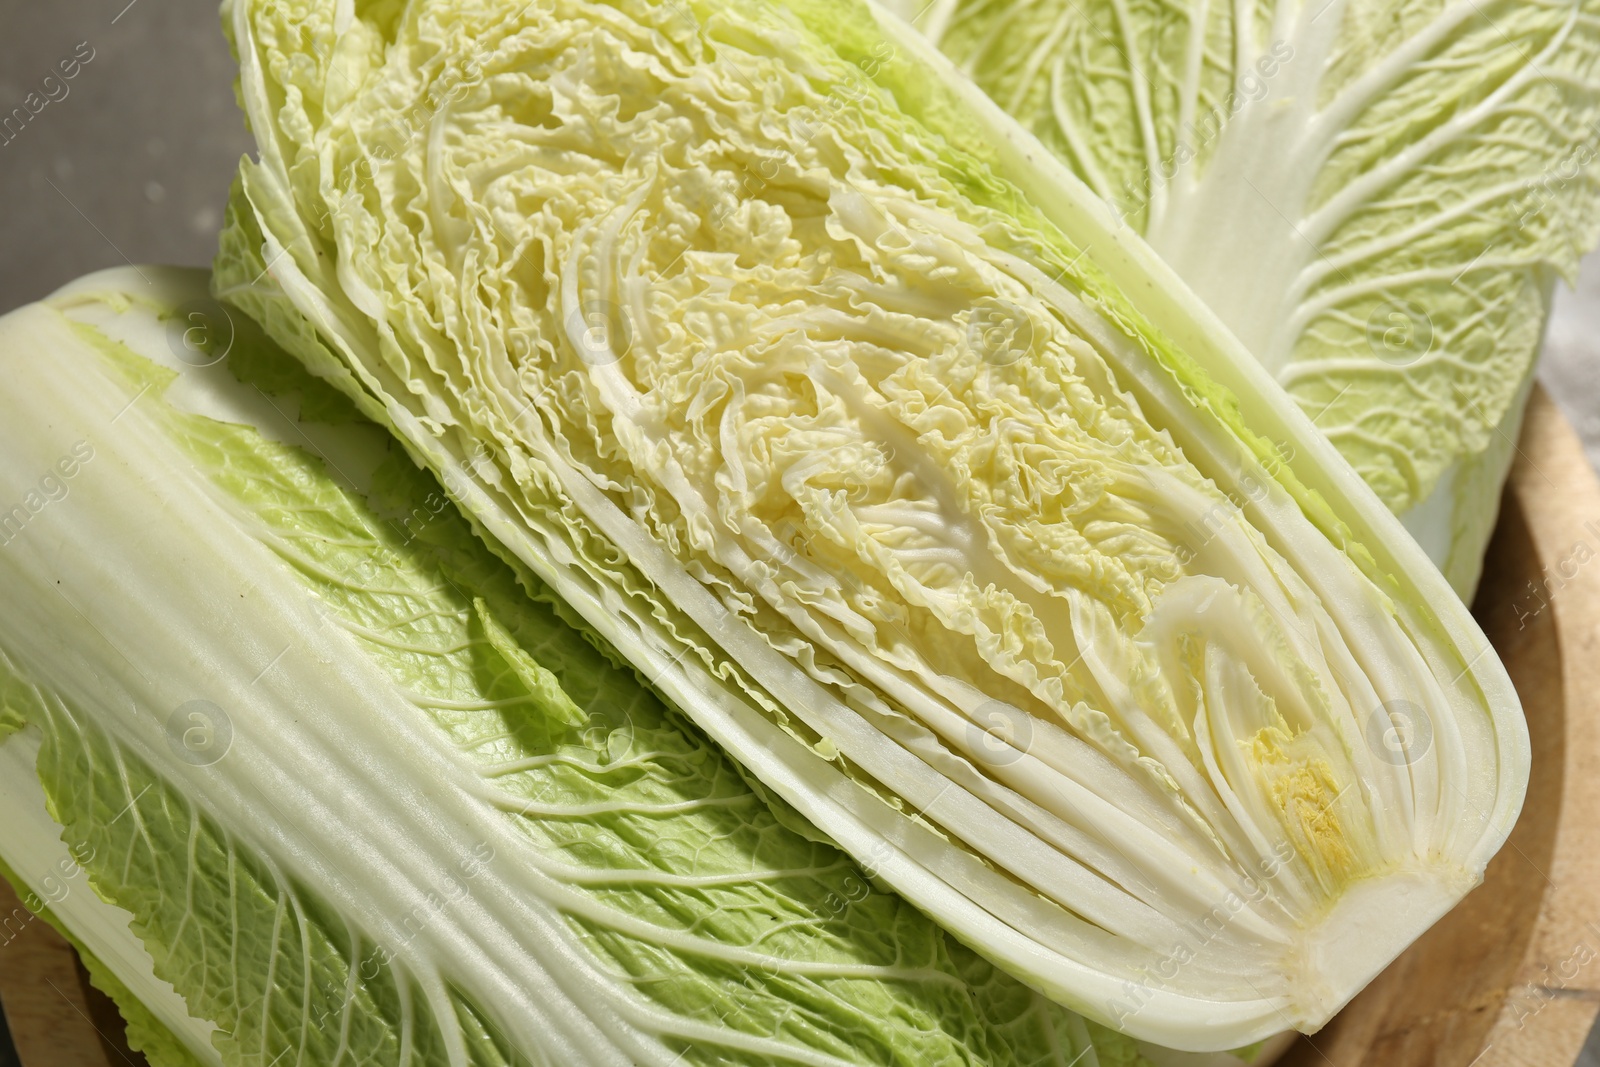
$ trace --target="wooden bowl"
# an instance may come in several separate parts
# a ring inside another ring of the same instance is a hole
[[[109,997],[92,985],[75,951],[52,927],[27,913],[4,878],[0,878],[0,947],[0,1005],[5,1010],[0,1022],[0,1067],[148,1067],[143,1055],[128,1050],[123,1020]]]
[[[1294,1040],[1277,1067],[1563,1067],[1573,1064],[1600,1009],[1600,487],[1573,432],[1542,390],[1534,390],[1474,611],[1507,667],[1525,706],[1533,743],[1533,777],[1521,818],[1478,889],[1390,966],[1319,1034]],[[127,1051],[121,1022],[110,1002],[90,986],[69,946],[43,923],[24,923],[0,972],[0,996],[22,1067],[143,1067],[143,1058]],[[0,914],[14,915],[15,901],[0,880]]]

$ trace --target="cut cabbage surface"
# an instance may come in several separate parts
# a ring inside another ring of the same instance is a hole
[[[1590,0],[1293,0],[1252,4],[1081,0],[889,0],[1150,242],[1259,359],[1413,533],[1467,601],[1475,587],[1511,460],[1556,279],[1574,280],[1580,257],[1600,241],[1600,4]]]
[[[1516,817],[1527,778],[1528,745],[1516,697],[1494,654],[1440,574],[1307,419],[1134,234],[903,22],[859,4],[422,2],[369,8],[239,1],[226,9],[260,162],[245,161],[216,268],[215,287],[433,469],[497,550],[527,566],[771,791],[957,937],[1060,1003],[1140,1039],[1200,1052],[1238,1047],[1289,1027],[1312,1031],[1475,884]]]
[[[81,949],[154,1067],[444,1067],[526,1065],[971,1065],[1239,1067],[1237,1056],[1194,1057],[1145,1046],[1061,1009],[958,943],[743,777],[736,766],[564,616],[540,585],[491,556],[439,489],[340,396],[206,296],[206,274],[146,267],[96,274],[0,320],[0,499],[8,501],[0,566],[0,870]]]

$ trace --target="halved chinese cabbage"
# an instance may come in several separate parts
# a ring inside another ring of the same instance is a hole
[[[1575,278],[1579,259],[1600,236],[1600,4],[1593,0],[1289,0],[1248,6],[1199,0],[1157,4],[1094,0],[884,0],[916,23],[971,77],[1115,208],[1160,254],[1261,361],[1409,529],[1467,600],[1476,585],[1516,440],[1555,281]]]
[[[158,1067],[212,1064],[289,1067],[705,1064],[1104,1067],[1238,1064],[1149,1049],[1062,1010],[962,947],[834,848],[811,839],[637,679],[485,549],[435,485],[333,391],[207,298],[205,273],[145,267],[96,274],[0,320],[0,499],[19,507],[0,514],[0,868],[77,943],[130,1021],[130,1039]]]
[[[430,0],[372,8],[237,0],[227,11],[260,161],[244,163],[214,283],[433,469],[497,548],[531,568],[760,780],[955,935],[1059,1002],[1146,1040],[1198,1051],[1234,1047],[1291,1026],[1312,1031],[1473,885],[1517,816],[1529,754],[1516,698],[1492,651],[1437,571],[1306,419],[1141,242],[908,27],[850,0],[809,4]]]

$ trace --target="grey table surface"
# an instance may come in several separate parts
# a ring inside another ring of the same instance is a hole
[[[212,257],[232,174],[251,144],[232,95],[233,65],[212,0],[74,0],[70,3],[0,0],[0,114],[8,113],[36,89],[51,99],[13,139],[0,132],[0,313],[41,297],[88,271],[125,264],[164,263],[205,267]],[[1585,440],[1590,460],[1600,470],[1600,259],[1599,255],[1588,258],[1574,290],[1562,287],[1548,333],[1539,375]],[[1579,1064],[1600,1067],[1600,1033],[1595,1030]],[[77,59],[76,76],[60,81],[58,63]],[[57,75],[57,84],[42,86],[48,75]]]

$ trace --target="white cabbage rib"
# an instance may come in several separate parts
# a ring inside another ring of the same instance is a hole
[[[1600,190],[1593,161],[1600,150],[1600,9],[1590,0],[1290,0],[1250,5],[1194,0],[1176,4],[1095,0],[892,0],[972,77],[1145,237],[1275,376],[1431,554],[1464,598],[1471,598],[1511,457],[1555,278],[1574,278],[1579,258],[1600,239]]]
[[[624,991],[581,946],[563,911],[592,909],[544,869],[525,835],[474,794],[474,769],[427,736],[416,711],[339,628],[322,625],[315,604],[268,549],[250,536],[195,475],[185,477],[169,434],[145,415],[131,391],[108,379],[62,317],[36,305],[12,315],[3,356],[10,382],[0,433],[5,499],[22,499],[34,470],[47,470],[80,439],[98,445],[96,458],[72,487],[72,506],[92,511],[96,523],[54,523],[55,538],[20,538],[0,551],[0,578],[8,592],[0,643],[43,686],[94,717],[81,723],[63,703],[59,729],[103,730],[167,781],[204,800],[212,816],[390,951],[444,1019],[453,1015],[448,991],[459,988],[486,1004],[517,1003],[499,1020],[515,1047],[554,1063],[671,1063],[675,1057],[659,1037],[686,1024],[691,1040],[712,1038],[688,1020],[667,1021]],[[234,740],[226,762],[195,767],[170,742],[161,708],[177,708],[199,692],[229,712]],[[426,896],[455,877],[456,858],[485,841],[495,853],[452,909],[429,908]],[[325,713],[348,704],[363,707],[386,723],[382,732],[365,728],[366,719]],[[182,530],[206,530],[208,537],[175,554],[170,546]],[[466,1050],[453,1026],[444,1030],[452,1063],[466,1063]],[[248,628],[233,610],[239,596],[257,605]],[[395,783],[427,783],[427,806]],[[401,925],[415,913],[432,916],[418,931]]]
[[[1477,881],[1519,808],[1528,757],[1515,697],[1483,639],[1443,586],[1380,508],[1326,449],[1134,243],[1115,244],[1102,211],[969,87],[927,112],[984,142],[958,148],[900,111],[900,102],[813,36],[830,34],[886,83],[940,69],[906,30],[841,4],[808,24],[759,3],[712,7],[413,3],[393,26],[240,2],[232,10],[246,104],[263,156],[245,167],[235,231],[218,264],[220,291],[278,326],[279,338],[398,433],[500,545],[529,564],[752,771],[892,885],[978,949],[1071,1007],[1146,1039],[1196,1051],[1234,1047],[1290,1026],[1313,1029]],[[1338,510],[1332,515],[1236,427],[1213,377],[1238,392]],[[1380,743],[1411,715],[1431,741],[1399,759]],[[1020,183],[1055,219],[1005,213],[1004,179]],[[1142,316],[1168,322],[1177,352]]]

